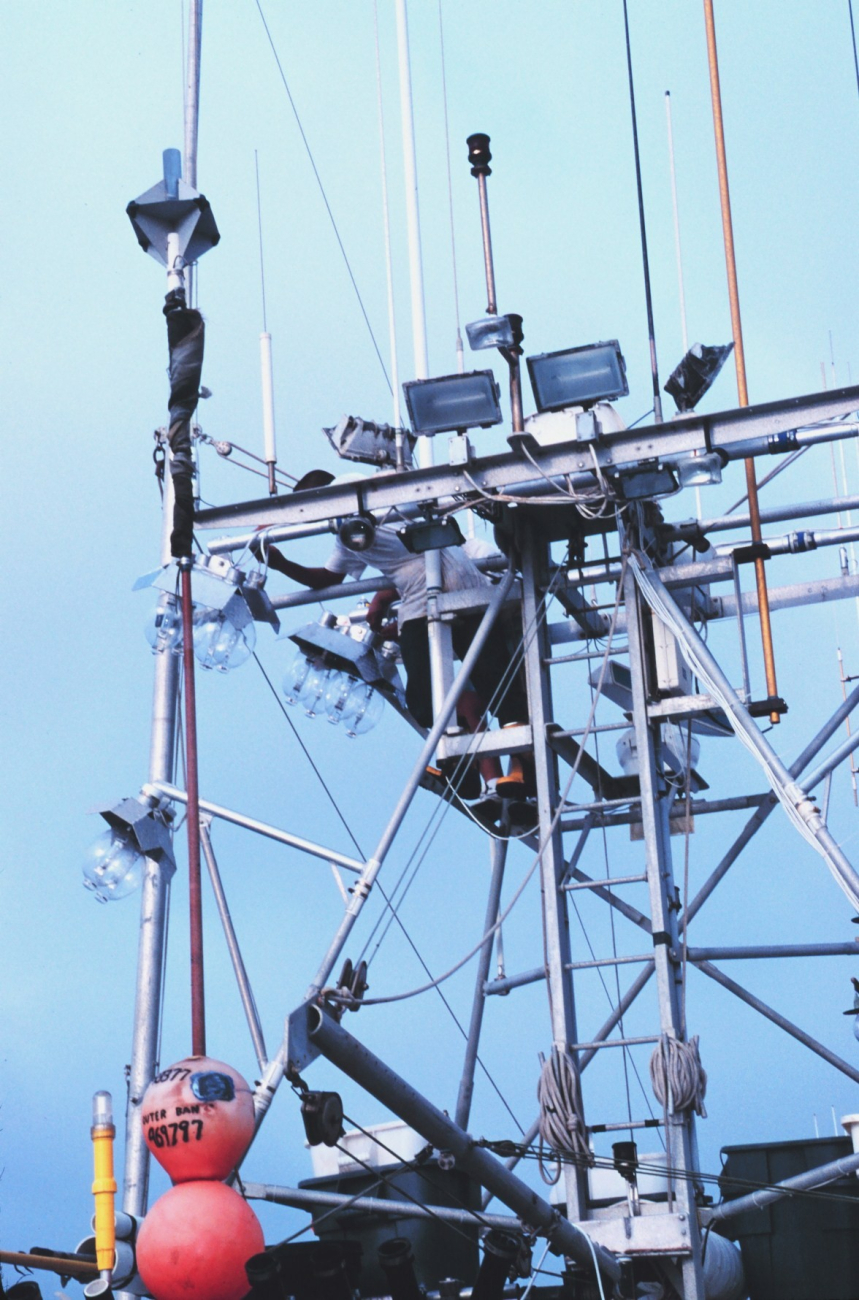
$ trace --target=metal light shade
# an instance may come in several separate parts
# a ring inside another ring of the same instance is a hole
[[[515,342],[513,326],[509,316],[505,315],[492,315],[467,324],[465,328],[471,350],[481,350],[500,347],[513,347]]]
[[[502,421],[502,415],[499,403],[499,390],[491,370],[473,372],[404,383],[403,389],[413,428],[416,433],[426,435],[463,430],[472,427],[488,427]]]
[[[536,404],[539,412],[557,410],[572,406],[588,406],[602,400],[610,400],[628,393],[625,365],[617,339],[605,342],[526,358]]]

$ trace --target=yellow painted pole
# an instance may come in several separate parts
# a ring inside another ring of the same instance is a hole
[[[704,8],[722,220],[739,403],[740,407],[749,406],[748,395],[728,178],[716,40],[713,0],[704,0]],[[764,560],[760,555],[754,561],[767,691],[770,701],[778,698],[771,620]],[[746,457],[745,469],[752,539],[754,544],[760,543],[762,535],[754,460]],[[772,724],[779,724],[780,713],[773,709],[769,716]]]
[[[117,1186],[114,1175],[113,1152],[115,1129],[113,1122],[111,1093],[99,1090],[93,1097],[93,1122],[91,1134],[93,1144],[94,1178],[92,1187],[95,1203],[95,1216],[94,1223],[97,1267],[101,1275],[108,1280],[115,1265],[116,1250],[115,1227],[115,1195]]]

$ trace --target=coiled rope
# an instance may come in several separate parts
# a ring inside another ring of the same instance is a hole
[[[704,1102],[708,1077],[700,1060],[698,1035],[683,1043],[663,1032],[650,1060],[650,1076],[655,1095],[667,1113],[674,1114],[692,1109],[702,1118],[707,1117]]]
[[[592,1156],[588,1145],[587,1132],[583,1119],[579,1076],[571,1054],[567,1048],[561,1049],[555,1044],[548,1059],[540,1053],[541,1069],[537,1092],[540,1109],[539,1122],[540,1145],[538,1158],[541,1175],[546,1183],[553,1185],[559,1181],[562,1167],[560,1160],[554,1173],[547,1172],[543,1159],[543,1144],[551,1150],[571,1153],[574,1159],[590,1163]]]

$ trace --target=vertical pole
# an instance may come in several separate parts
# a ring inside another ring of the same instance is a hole
[[[740,408],[748,405],[748,395],[729,188],[716,40],[713,0],[704,0],[704,7],[709,69],[723,231],[739,403]],[[778,695],[770,612],[764,561],[759,555],[754,561],[767,691],[770,701],[778,701]],[[760,543],[762,535],[754,460],[747,457],[744,463],[753,543]],[[772,725],[780,723],[780,712],[774,708],[770,715]]]
[[[185,702],[187,815],[186,820],[189,866],[189,895],[192,1056],[206,1056],[203,966],[202,900],[199,792],[197,753],[196,712],[191,576],[192,558],[184,557],[180,560]]]
[[[497,921],[507,853],[507,839],[491,839],[490,844],[492,871],[483,933],[488,935],[480,951],[476,976],[471,1018],[455,1115],[455,1123],[467,1130],[473,1095],[475,1070],[485,1004],[484,986],[488,976],[492,953],[494,934],[487,934]]]
[[[639,215],[639,219],[647,318],[655,423],[661,423],[663,417],[657,360],[648,253],[637,125],[627,0],[623,0],[623,6],[630,104]]]
[[[381,191],[383,215],[390,357],[392,392],[392,416],[395,429],[399,430],[401,423],[401,413],[398,358],[390,229],[389,201],[387,179],[386,146],[384,123],[378,17],[378,2],[374,0],[374,22],[377,87],[377,107],[379,126]],[[397,445],[400,452],[403,443],[399,437]],[[398,469],[403,467],[399,462]]]
[[[420,379],[428,378],[428,363],[418,190],[406,0],[396,0],[401,114],[410,274],[411,306],[415,378]],[[450,630],[438,617],[437,597],[443,589],[441,552],[435,550],[426,552],[427,612],[433,707],[435,717],[438,713],[452,680],[452,650]],[[432,439],[421,436],[418,440],[418,462],[421,467],[430,467],[434,461]]]
[[[142,885],[134,1016],[127,1105],[122,1209],[127,1213],[141,1218],[146,1212],[148,1196],[149,1153],[144,1141],[140,1110],[144,1092],[157,1070],[163,970],[170,883],[175,868],[162,857],[160,861],[147,857]],[[173,782],[177,711],[180,675],[180,657],[169,650],[162,650],[155,657],[149,769],[149,781]],[[161,562],[169,562],[173,507],[172,475],[165,475]]]
[[[552,824],[559,800],[557,759],[547,742],[547,723],[552,720],[550,671],[545,662],[550,653],[546,621],[540,618],[539,582],[548,558],[548,548],[529,535],[522,541],[522,569],[523,591],[522,614],[525,651],[525,665],[536,777],[539,820],[540,868],[547,981],[553,1044],[565,1053],[577,1040],[576,1019],[572,975],[570,970],[571,952],[566,896],[560,886],[566,871],[560,826]],[[587,1175],[584,1169],[567,1162],[564,1167],[567,1218],[579,1221],[587,1216]],[[573,1053],[576,1070],[579,1062]]]
[[[260,334],[261,377],[263,413],[264,453],[268,474],[268,486],[270,495],[277,495],[277,487],[275,472],[277,459],[276,448],[273,385],[272,341],[270,332],[265,331]]]
[[[661,1032],[682,1040],[681,978],[679,965],[668,954],[678,947],[677,913],[672,907],[674,885],[669,836],[669,808],[673,791],[660,781],[657,765],[658,727],[650,723],[647,712],[648,696],[646,652],[642,638],[642,601],[631,568],[627,568],[624,585],[633,703],[633,713],[639,769],[641,803]],[[701,1248],[694,1189],[690,1180],[682,1175],[695,1172],[694,1120],[691,1111],[685,1114],[669,1114],[665,1134],[669,1165],[681,1174],[673,1184],[678,1211],[686,1215],[693,1255],[683,1263],[684,1300],[704,1300]]]
[[[184,139],[184,179],[192,188],[197,189],[197,167],[202,18],[203,0],[190,0],[188,42],[188,53],[185,104]],[[193,305],[195,284],[194,267],[189,267],[188,272],[188,306]]]

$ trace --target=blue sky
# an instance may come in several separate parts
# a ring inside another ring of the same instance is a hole
[[[103,909],[80,887],[80,858],[100,827],[87,809],[135,792],[146,778],[152,659],[141,631],[150,599],[130,586],[158,561],[159,501],[151,464],[152,430],[166,420],[163,276],[137,246],[123,209],[160,176],[161,149],[182,144],[181,6],[172,0],[117,5],[91,0],[36,19],[28,7],[2,5],[2,310],[4,603],[8,623],[3,762],[3,1017],[0,1236],[4,1248],[73,1247],[89,1226],[90,1094],[108,1087],[121,1111],[131,1029],[138,898]],[[484,314],[476,188],[466,165],[464,137],[479,129],[492,135],[491,205],[500,309],[522,313],[529,353],[616,336],[627,359],[631,394],[619,407],[629,423],[649,409],[649,375],[620,2],[464,3],[444,7],[458,282],[463,321]],[[199,185],[213,204],[223,241],[202,263],[199,294],[208,329],[201,422],[208,435],[261,449],[258,342],[261,314],[254,151],[259,152],[269,328],[273,334],[279,445],[283,467],[295,473],[332,460],[319,430],[345,412],[389,419],[390,398],[336,246],[255,3],[208,7],[204,20]],[[724,104],[751,401],[817,390],[832,342],[837,382],[859,379],[856,303],[859,110],[846,1],[717,6]],[[663,380],[681,355],[663,91],[671,89],[690,337],[714,344],[730,338],[701,5],[634,0],[630,7],[659,358]],[[323,0],[311,6],[263,6],[383,355],[387,350],[372,4]],[[854,1086],[693,972],[688,1013],[710,1076],[709,1117],[698,1129],[704,1170],[715,1171],[723,1143],[808,1136],[858,1107]],[[340,899],[326,867],[219,826],[214,841],[271,1049],[334,932]],[[348,851],[348,841],[253,664],[232,675],[199,675],[201,778],[204,795]],[[694,943],[852,939],[849,907],[819,861],[776,813],[699,918]],[[455,334],[437,4],[413,0],[410,18],[431,373],[455,369]],[[480,937],[489,865],[482,836],[447,816],[403,906],[403,919],[434,972],[449,966]],[[859,672],[854,603],[775,616],[779,684],[791,711],[774,740],[789,761],[840,699],[835,647],[842,644],[848,672]],[[373,734],[351,743],[321,721],[294,720],[365,851],[375,842],[415,753],[414,737],[389,713]],[[442,1106],[454,1104],[463,1041],[436,996],[351,1018],[349,1027]],[[854,963],[842,958],[778,965],[732,963],[729,972],[852,1061],[857,1049],[844,1010]],[[538,1051],[549,1043],[545,993],[538,984],[489,1005],[484,1059],[523,1126],[534,1117]],[[381,2],[380,19],[401,377],[411,377],[411,354],[393,6]],[[255,1067],[210,898],[206,929],[210,1050],[252,1077]],[[296,1103],[284,1092],[246,1166],[252,1180],[293,1183],[311,1173]],[[179,874],[174,891],[162,1062],[189,1050],[185,887]],[[763,787],[747,756],[729,742],[710,742],[699,764],[717,796]],[[510,973],[540,963],[539,894],[530,888],[504,932]],[[823,497],[833,490],[828,449],[819,449],[766,490],[766,502]],[[623,1119],[626,1103],[615,1053],[605,1053],[584,1079],[590,1119]],[[372,965],[372,993],[395,992],[422,980],[415,957],[393,928]],[[700,824],[689,846],[692,888],[702,881],[743,823],[742,813]],[[262,483],[206,453],[201,488],[211,503],[258,496]],[[771,566],[772,584],[838,574],[837,548]],[[831,825],[850,855],[859,849],[856,814],[844,771],[834,780]],[[394,881],[437,807],[428,795],[418,800],[385,873]],[[557,676],[558,711],[567,726],[583,725],[590,699],[582,676]],[[512,1120],[481,1080],[473,1127],[489,1136],[512,1136]],[[586,1035],[603,1023],[609,1003],[596,978],[578,981],[580,1030]],[[364,1124],[386,1117],[321,1063],[312,1083],[342,1088],[348,1113]],[[739,467],[704,495],[706,513],[719,513],[743,492]],[[612,873],[635,866],[638,850],[617,830],[607,840]],[[446,990],[457,1015],[468,1019],[473,975],[469,966]],[[606,915],[582,906],[589,939],[603,954],[611,948]],[[260,658],[278,680],[288,649],[260,629]],[[269,1241],[295,1229],[302,1216],[267,1208],[262,1215]],[[731,364],[706,400],[710,410],[735,404]],[[712,627],[711,643],[736,672],[732,629]],[[628,1027],[648,1033],[654,1006],[643,998]],[[592,836],[584,869],[605,871],[601,842]],[[530,860],[516,851],[507,870],[511,893]],[[695,512],[688,493],[665,504],[672,519]],[[856,449],[846,447],[848,485],[859,492]],[[293,553],[322,562],[324,542],[309,541]],[[503,447],[503,430],[480,435],[480,449]],[[618,944],[637,953],[639,941],[618,924]],[[646,1100],[633,1084],[632,1114],[646,1114]],[[574,916],[574,945],[587,952]]]

